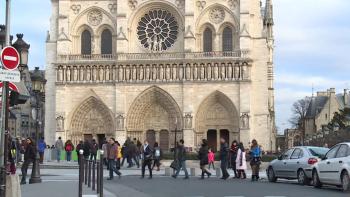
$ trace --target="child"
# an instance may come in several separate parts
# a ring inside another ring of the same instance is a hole
[[[209,148],[208,152],[208,156],[209,170],[211,165],[212,165],[213,169],[215,169],[214,164],[215,160],[215,156],[214,153],[213,153],[211,148]]]

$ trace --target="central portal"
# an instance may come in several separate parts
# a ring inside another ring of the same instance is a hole
[[[127,135],[130,137],[136,136],[136,132],[141,139],[142,140],[147,139],[150,145],[153,146],[155,142],[159,142],[158,143],[163,150],[167,150],[170,148],[170,144],[175,136],[169,134],[169,132],[174,131],[176,127],[179,131],[182,126],[182,114],[179,107],[174,99],[166,92],[158,87],[154,86],[147,89],[136,98],[133,102],[128,113],[127,126]]]

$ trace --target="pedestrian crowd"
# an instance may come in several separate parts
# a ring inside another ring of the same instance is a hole
[[[51,147],[47,145],[42,137],[37,144],[30,138],[23,140],[9,141],[11,151],[9,151],[9,163],[22,162],[22,158],[21,154],[23,154],[22,175],[22,179],[21,184],[25,184],[28,166],[35,161],[38,152],[40,164],[43,161],[45,149],[56,149],[56,154],[57,162],[61,161],[61,153],[65,150],[67,163],[72,161],[72,154],[74,150],[79,155],[80,150],[83,150],[83,156],[85,160],[91,160],[96,161],[98,150],[103,150],[102,158],[104,164],[109,171],[109,176],[108,180],[112,180],[114,173],[120,178],[122,174],[120,170],[126,162],[128,168],[136,167],[141,169],[141,178],[145,178],[146,166],[149,173],[149,178],[152,179],[153,169],[160,170],[162,155],[162,151],[158,143],[150,144],[146,140],[142,143],[136,139],[127,138],[123,145],[113,138],[106,139],[99,145],[95,139],[90,140],[81,141],[75,147],[70,139],[65,142],[60,138]],[[224,138],[220,138],[220,148],[219,153],[220,167],[222,175],[221,179],[227,180],[230,176],[228,169],[232,169],[235,178],[240,179],[246,179],[247,161],[247,157],[252,170],[252,175],[251,180],[255,181],[259,180],[259,173],[261,161],[262,150],[256,140],[252,140],[250,149],[245,149],[242,142],[233,141],[230,147]],[[215,170],[215,154],[212,147],[209,147],[207,139],[203,139],[201,144],[197,152],[198,154],[199,166],[201,170],[201,180],[206,177],[211,178],[210,166]],[[185,143],[183,138],[176,143],[176,147],[172,150],[174,154],[174,159],[170,166],[174,171],[173,178],[177,178],[180,172],[184,171],[185,176],[184,179],[189,179],[189,174],[186,167],[187,154],[187,150],[184,145]],[[77,161],[80,162],[80,156]]]

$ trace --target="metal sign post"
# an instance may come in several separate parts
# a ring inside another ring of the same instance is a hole
[[[7,112],[8,114],[7,108],[8,86],[8,82],[4,81],[3,83],[2,94],[2,102],[0,126],[0,168],[1,174],[0,181],[0,197],[2,197],[6,196],[6,169],[5,156],[7,156],[6,152],[5,151],[5,135],[7,123]],[[10,44],[10,10],[11,0],[6,0],[6,21],[5,25],[6,31],[5,41],[5,46],[9,46]]]

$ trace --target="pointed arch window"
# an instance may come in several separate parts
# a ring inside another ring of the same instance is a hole
[[[213,39],[213,34],[211,29],[210,28],[206,28],[204,31],[203,36],[203,51],[206,52],[212,52],[213,50],[213,43],[212,45]]]
[[[232,51],[233,49],[233,32],[231,27],[225,27],[223,31],[222,38],[222,51]]]
[[[112,34],[110,30],[106,29],[102,32],[101,37],[101,54],[112,54]]]
[[[91,34],[88,30],[84,30],[81,35],[81,54],[86,55],[91,55]]]

